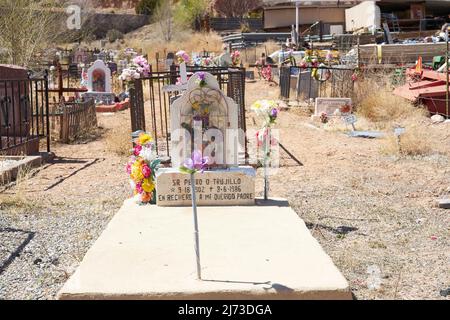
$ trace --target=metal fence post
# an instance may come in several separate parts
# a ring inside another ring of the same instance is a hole
[[[45,100],[46,120],[46,124],[47,152],[50,153],[50,140],[51,142],[50,136],[50,132],[49,109],[49,98],[48,79],[48,70],[45,70],[44,80],[45,88]]]

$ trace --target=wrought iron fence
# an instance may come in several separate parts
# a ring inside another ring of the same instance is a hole
[[[0,151],[8,153],[13,151],[13,149],[23,147],[28,151],[30,142],[34,144],[33,151],[39,151],[39,140],[46,137],[46,142],[47,152],[50,152],[50,138],[48,92],[48,79],[45,75],[43,78],[25,79],[14,79],[0,80]]]
[[[303,100],[314,99],[318,97],[351,97],[353,93],[354,83],[352,76],[355,70],[354,68],[342,67],[337,66],[331,67],[309,67],[283,66],[280,69],[280,97],[289,101],[293,92],[296,100]]]
[[[178,77],[180,77],[180,72],[178,67],[173,65],[169,71],[163,71],[151,72],[149,76],[135,81],[130,91],[130,106],[132,131],[146,130],[146,115],[150,117],[149,126],[149,130],[154,137],[157,155],[170,157],[170,106],[173,101],[181,95],[182,91],[173,91],[163,90],[164,86],[176,84]],[[227,96],[232,98],[237,103],[239,111],[238,120],[239,128],[246,132],[245,103],[245,68],[203,67],[199,67],[187,66],[188,75],[201,71],[210,73],[217,78],[221,90],[223,90]]]

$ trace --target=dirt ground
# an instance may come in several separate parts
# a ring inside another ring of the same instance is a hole
[[[449,211],[437,208],[436,201],[446,195],[450,195],[450,123],[430,126],[441,138],[441,151],[424,157],[400,157],[381,155],[380,150],[382,139],[351,138],[341,132],[330,132],[311,125],[309,117],[297,109],[282,111],[276,128],[280,129],[280,141],[303,165],[299,165],[282,150],[282,167],[270,179],[270,196],[287,198],[294,209],[307,224],[313,235],[320,243],[349,282],[356,299],[450,299],[450,226]],[[101,128],[93,139],[70,145],[54,144],[53,149],[57,157],[54,162],[47,165],[26,180],[0,193],[0,213],[11,221],[29,213],[31,219],[44,219],[56,215],[72,215],[78,211],[93,221],[101,221],[98,225],[68,233],[61,232],[60,236],[73,243],[82,242],[75,259],[64,261],[59,265],[64,275],[56,280],[53,275],[44,281],[57,283],[39,297],[51,299],[80,261],[85,252],[130,193],[124,168],[126,157],[115,153],[107,134],[115,130],[122,130],[126,133],[130,125],[129,110],[114,114],[97,114]],[[278,87],[259,82],[247,84],[247,106],[257,99],[278,97]],[[12,290],[23,290],[23,283],[15,278],[15,285],[1,292],[1,286],[12,280],[0,273],[0,298],[16,297]],[[247,125],[256,128],[257,120],[247,111]],[[257,194],[262,195],[262,179],[260,171],[257,181]],[[371,288],[378,278],[380,282],[379,287]],[[15,260],[7,268],[14,268]],[[59,252],[61,257],[69,252]],[[33,295],[18,298],[37,297]]]

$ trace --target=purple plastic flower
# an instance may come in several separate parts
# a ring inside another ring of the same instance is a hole
[[[206,77],[206,74],[203,72],[198,72],[197,75],[198,75],[198,79],[201,81],[205,81]]]
[[[279,109],[273,108],[270,113],[270,115],[272,118],[276,118],[278,114],[278,110]]]
[[[192,172],[199,171],[203,172],[206,168],[208,164],[209,160],[209,158],[207,157],[203,157],[200,151],[196,150],[192,153],[192,154],[191,158],[186,159],[184,162],[182,167],[184,171],[188,171]]]

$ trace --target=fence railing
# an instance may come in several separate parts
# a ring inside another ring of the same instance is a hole
[[[0,80],[0,151],[8,153],[12,152],[16,149],[26,153],[39,151],[39,140],[46,137],[46,142],[47,152],[50,152],[50,139],[48,89],[48,79],[46,75],[42,78],[26,79],[14,79]]]
[[[161,156],[166,156],[170,157],[170,105],[183,92],[179,91],[164,91],[163,87],[170,84],[175,84],[180,74],[178,67],[173,66],[170,71],[158,72],[153,72],[147,77],[135,81],[133,87],[130,91],[130,106],[132,131],[142,130],[146,130],[146,115],[150,117],[149,126],[149,130],[154,137],[157,154]],[[239,111],[238,118],[238,125],[245,133],[246,129],[245,106],[245,69],[241,68],[231,68],[217,67],[207,68],[187,66],[188,75],[193,73],[202,71],[210,73],[217,78],[220,88],[227,96],[232,98],[237,103]]]
[[[51,115],[51,123],[52,133],[59,138],[60,142],[67,143],[80,135],[97,127],[97,122],[95,100],[89,100],[82,102],[63,102],[55,109]]]
[[[331,67],[308,67],[284,66],[280,68],[280,97],[289,101],[293,92],[296,100],[303,100],[314,99],[318,97],[351,97],[353,93],[354,85],[352,78],[355,69],[351,68]]]

